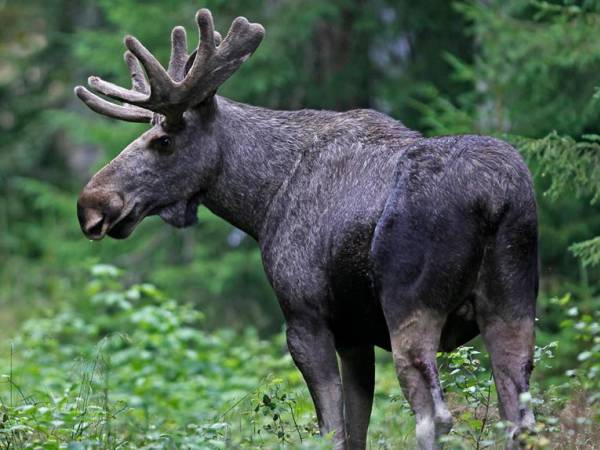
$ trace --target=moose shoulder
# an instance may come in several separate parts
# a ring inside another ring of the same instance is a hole
[[[171,57],[167,71],[136,38],[127,37],[125,58],[132,77],[132,89],[126,89],[92,76],[89,83],[96,91],[122,103],[116,104],[79,86],[74,91],[93,111],[123,120],[152,123],[152,127],[92,178],[79,197],[78,215],[83,232],[92,239],[127,237],[144,217],[155,214],[177,227],[193,225],[200,203],[255,238],[261,249],[265,269],[286,318],[288,347],[311,392],[322,434],[334,431],[336,449],[364,449],[373,396],[375,344],[392,351],[400,384],[415,414],[417,442],[420,449],[436,449],[438,438],[451,429],[452,419],[443,399],[436,366],[436,352],[450,350],[481,333],[491,357],[502,417],[512,422],[516,430],[533,426],[533,413],[518,400],[527,389],[532,366],[537,278],[537,227],[536,206],[529,173],[517,151],[500,140],[476,136],[425,138],[383,114],[369,110],[338,111],[275,111],[237,103],[216,95],[217,88],[256,50],[264,35],[263,27],[238,17],[223,40],[215,31],[209,10],[200,10],[196,16],[201,38],[197,48],[188,56],[185,31],[180,26],[173,29]],[[518,439],[510,439],[509,447],[518,446]]]

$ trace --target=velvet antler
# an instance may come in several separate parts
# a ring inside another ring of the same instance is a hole
[[[132,89],[127,89],[93,76],[88,79],[88,84],[98,92],[114,99],[121,101],[123,105],[114,104],[80,86],[75,87],[75,94],[94,111],[107,116],[134,122],[151,122],[154,113],[165,116],[168,126],[175,126],[181,119],[186,110],[201,103],[216,92],[219,86],[231,76],[256,49],[264,36],[264,29],[260,24],[250,23],[244,17],[239,17],[234,20],[225,39],[221,42],[221,35],[215,31],[212,16],[208,9],[200,9],[195,16],[199,29],[200,41],[196,50],[188,57],[185,28],[176,26],[171,33],[171,55],[167,71],[135,37],[127,36],[124,43],[129,50],[124,54],[132,79]]]

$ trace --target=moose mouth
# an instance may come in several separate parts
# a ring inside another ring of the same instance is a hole
[[[136,227],[147,214],[137,214],[134,208],[131,212],[121,219],[112,225],[108,230],[106,234],[112,238],[117,239],[124,239],[128,237],[133,231]]]
[[[190,199],[177,201],[169,204],[156,207],[143,209],[136,207],[132,208],[129,212],[109,227],[106,234],[112,238],[117,239],[124,239],[130,236],[139,223],[146,217],[151,216],[158,215],[167,223],[177,228],[181,228],[193,225],[197,222],[197,210],[201,200],[201,194],[194,194]]]
[[[106,234],[112,238],[117,239],[126,239],[143,219],[154,212],[153,210],[143,209],[135,205],[130,211],[123,215],[115,222],[107,228]]]

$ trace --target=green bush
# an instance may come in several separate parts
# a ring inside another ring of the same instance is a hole
[[[4,396],[4,427],[0,438],[24,448],[58,448],[67,444],[74,448],[221,448],[254,443],[257,439],[284,443],[293,438],[309,439],[314,433],[312,410],[307,400],[304,386],[284,348],[284,341],[280,336],[272,342],[261,341],[252,328],[240,333],[224,330],[209,334],[202,330],[203,315],[189,305],[179,305],[152,285],[139,283],[126,288],[120,281],[120,271],[112,266],[96,265],[79,301],[65,304],[55,315],[26,321],[12,346]],[[277,418],[250,413],[257,398],[272,398],[270,403]],[[231,421],[232,416],[239,417],[241,422]],[[276,393],[284,388],[285,397]]]

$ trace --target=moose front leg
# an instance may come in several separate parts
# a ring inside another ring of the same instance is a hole
[[[301,323],[287,323],[287,342],[291,356],[305,379],[312,397],[315,407],[321,435],[325,436],[334,431],[334,449],[339,450],[346,449],[346,433],[344,425],[342,384],[338,365],[333,336],[331,332],[325,325],[321,327],[317,326],[312,322],[308,325]]]
[[[373,400],[375,376],[375,364],[374,349],[372,345],[339,348],[338,353],[340,357],[342,369],[342,378],[344,398],[344,412],[349,450],[362,450],[366,449],[367,434]]]

